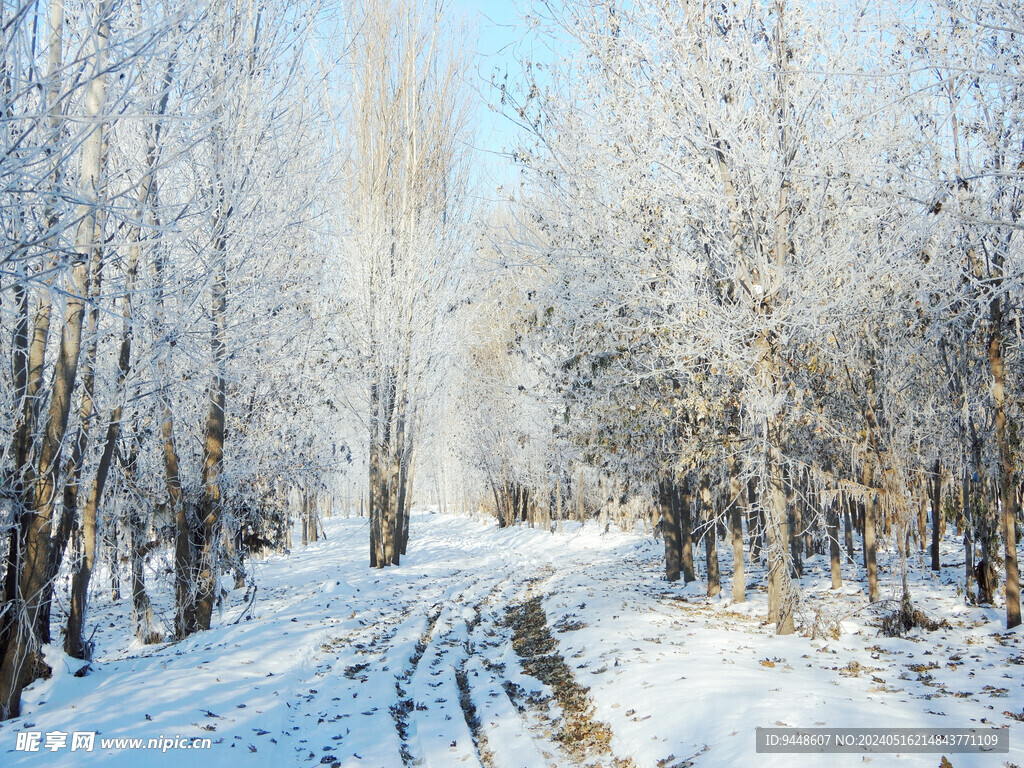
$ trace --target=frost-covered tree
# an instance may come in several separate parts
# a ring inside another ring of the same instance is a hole
[[[895,7],[860,14],[840,3],[801,7],[779,1],[748,5],[569,3],[553,15],[560,34],[578,48],[513,108],[537,138],[521,155],[537,189],[524,205],[541,233],[531,252],[544,269],[537,302],[544,329],[535,339],[554,361],[549,372],[575,416],[573,439],[589,444],[591,460],[641,483],[668,474],[692,500],[680,513],[712,508],[711,517],[735,514],[747,486],[748,519],[766,538],[771,619],[781,632],[792,631],[801,553],[829,536],[838,579],[838,507],[850,509],[863,534],[869,601],[881,599],[876,550],[883,542],[900,553],[904,610],[910,607],[905,576],[909,542],[920,534],[926,499],[921,474],[953,462],[945,448],[949,379],[937,366],[965,317],[949,310],[961,306],[992,329],[1019,271],[1012,265],[1015,187],[1006,153],[1019,137],[1011,117],[1015,80],[1006,73],[1016,37],[995,43],[992,22],[967,43],[969,14],[960,10],[959,40],[950,47],[941,22],[949,10],[903,18]],[[952,199],[980,186],[949,165],[969,147],[984,156],[999,210],[956,214],[959,228],[950,226]],[[988,270],[950,280],[948,240],[971,222],[988,226],[995,240],[973,241]],[[1005,434],[1011,434],[1013,400],[995,383],[990,404],[969,395]],[[666,562],[671,578],[677,574],[674,512],[667,504]],[[1013,468],[1015,449],[1005,440],[1005,449],[985,451],[988,460]],[[948,53],[988,52],[986,63],[949,63]],[[959,81],[976,102],[967,109],[967,91],[943,105],[938,96]],[[992,371],[1007,371],[991,331],[987,347]],[[953,136],[957,110],[969,113],[972,127]],[[944,67],[962,74],[938,77],[941,88],[921,73]],[[1014,519],[1013,499],[989,506]],[[709,541],[707,571],[714,573],[715,552]],[[730,488],[716,505],[714,487]],[[1016,581],[1007,555],[1007,583]],[[1001,87],[1006,95],[985,108]],[[974,299],[959,286],[974,284]]]
[[[346,37],[352,88],[340,110],[345,183],[337,201],[340,210],[339,305],[335,318],[349,377],[342,387],[363,390],[349,401],[366,426],[371,566],[398,564],[407,542],[412,462],[420,423],[429,416],[427,408],[445,350],[444,341],[462,297],[460,268],[467,254],[467,103],[466,62],[454,42],[455,29],[448,4],[407,0],[370,0],[352,6]]]
[[[178,571],[179,635],[209,625],[223,553],[230,551],[239,489],[271,484],[293,454],[269,447],[274,428],[294,431],[277,405],[300,391],[305,404],[316,401],[316,391],[303,385],[304,370],[267,359],[259,348],[272,338],[280,349],[292,347],[304,331],[289,326],[310,315],[302,306],[318,288],[315,228],[320,153],[314,83],[305,84],[303,49],[316,8],[307,4],[191,6],[70,2],[25,3],[5,22],[2,77],[6,145],[2,228],[9,241],[1,290],[11,320],[3,322],[0,346],[12,364],[4,369],[3,531],[3,590],[0,614],[0,716],[17,714],[21,689],[44,669],[39,647],[49,641],[54,588],[68,576],[71,590],[65,648],[88,659],[87,601],[91,574],[104,547],[116,575],[119,541],[129,544],[136,632],[146,642],[159,637],[144,582],[145,558],[174,539],[165,523],[179,522]],[[264,395],[266,433],[245,435],[256,388],[272,381],[266,367],[280,369],[278,389]]]

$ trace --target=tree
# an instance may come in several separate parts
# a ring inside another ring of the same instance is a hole
[[[428,387],[434,386],[446,325],[461,299],[459,267],[464,257],[467,226],[466,103],[465,61],[453,43],[447,4],[412,0],[356,3],[349,21],[352,85],[351,110],[344,115],[349,155],[347,194],[340,202],[345,212],[343,244],[346,287],[341,322],[353,326],[342,331],[354,352],[353,373],[367,389],[358,408],[366,415],[371,567],[398,564],[405,545],[413,454]]]
[[[1007,353],[1014,355],[1006,334],[1009,315],[1020,311],[1014,299],[1021,294],[1023,267],[1018,226],[1024,201],[1024,154],[1019,135],[1021,110],[1024,106],[1024,83],[1010,64],[1020,58],[1020,17],[999,3],[968,6],[958,2],[942,2],[935,7],[929,25],[919,34],[921,57],[934,75],[932,87],[948,112],[948,120],[932,128],[934,167],[931,210],[938,216],[953,218],[958,242],[955,281],[962,296],[961,305],[971,327],[985,326],[984,348],[989,397],[984,409],[991,413],[991,434],[980,433],[977,423],[970,424],[975,482],[982,486],[982,441],[991,441],[992,470],[997,488],[988,504],[981,504],[976,518],[982,550],[978,597],[984,602],[992,602],[995,590],[998,532],[1002,534],[1007,627],[1020,624],[1020,592],[1016,542],[1018,450],[1011,435],[1016,429],[1010,390],[1020,383],[1007,371]]]
[[[632,483],[675,475],[719,517],[744,486],[768,554],[769,614],[780,632],[793,631],[801,553],[818,531],[832,530],[833,559],[838,567],[836,505],[852,509],[863,522],[868,600],[881,604],[877,549],[894,545],[899,556],[903,607],[911,606],[905,567],[922,506],[920,476],[938,457],[951,465],[949,388],[956,382],[964,403],[977,403],[979,340],[969,341],[955,360],[947,350],[985,319],[988,381],[1008,380],[1000,313],[1019,274],[1011,233],[1016,231],[1015,161],[1007,154],[1013,121],[982,105],[998,89],[977,82],[1005,84],[1004,109],[1016,103],[1005,68],[1014,55],[1012,41],[994,42],[984,36],[1014,30],[1012,20],[971,22],[987,30],[969,44],[964,10],[950,35],[927,14],[903,18],[894,7],[872,16],[850,12],[842,3],[800,8],[777,1],[745,6],[655,3],[637,7],[610,2],[565,5],[551,14],[557,33],[578,46],[558,64],[549,84],[532,83],[519,103],[503,88],[503,100],[536,142],[518,153],[534,184],[522,207],[540,234],[525,250],[542,275],[536,303],[540,329],[531,343],[544,351],[565,411],[574,410],[571,438],[586,445],[586,459]],[[1013,398],[1002,394],[1002,404],[982,407],[959,436],[979,477],[995,456],[1000,417],[1006,437],[1013,433]],[[1015,519],[1014,501],[997,502],[978,479],[966,480],[978,522]],[[984,156],[993,146],[989,189],[952,167],[972,152]],[[979,528],[987,573],[994,563],[995,527]],[[675,523],[669,506],[666,568],[676,578]],[[920,71],[925,61],[956,73],[928,86]],[[959,273],[939,255],[957,252],[970,269]],[[956,58],[975,50],[993,53],[985,64]],[[1012,468],[1017,460],[1009,438],[999,464]],[[714,583],[715,547],[706,557]]]
[[[0,717],[17,714],[22,687],[44,671],[40,647],[50,641],[50,610],[56,578],[69,549],[72,586],[65,646],[71,654],[88,659],[87,605],[90,577],[104,545],[115,568],[121,530],[129,541],[136,632],[146,643],[157,638],[143,578],[145,556],[166,542],[158,522],[169,514],[179,527],[176,631],[180,635],[208,626],[218,594],[217,579],[235,535],[225,536],[238,508],[286,473],[311,473],[321,462],[324,434],[308,444],[317,461],[291,468],[292,453],[272,444],[271,435],[297,432],[277,404],[290,400],[318,410],[315,388],[303,388],[301,368],[283,365],[277,378],[264,373],[263,342],[294,348],[309,314],[302,307],[319,288],[313,236],[323,188],[310,168],[324,169],[317,127],[317,82],[305,83],[305,46],[317,8],[303,3],[211,8],[98,2],[68,11],[60,0],[24,4],[6,23],[1,72],[6,154],[2,213],[9,265],[0,291],[16,308],[13,324],[1,326],[0,347],[13,363],[2,382],[10,398],[0,417],[12,438],[3,455],[3,526],[11,534],[1,550],[4,578],[0,619]],[[238,426],[238,420],[255,421],[232,396],[254,389],[253,381],[281,383],[263,398],[269,404],[259,440]],[[176,431],[204,422],[204,449],[183,448]],[[209,321],[211,344],[196,346],[196,326]],[[34,45],[36,25],[46,27],[48,47],[41,51]],[[211,386],[196,389],[192,382],[209,375]]]
[[[21,425],[13,452],[16,458],[14,503],[17,507],[17,520],[11,532],[4,588],[4,614],[0,634],[0,719],[18,714],[22,688],[36,676],[41,660],[38,647],[50,628],[40,631],[40,615],[47,616],[53,571],[50,564],[64,440],[68,430],[79,364],[90,267],[97,244],[99,206],[103,188],[103,142],[107,64],[106,59],[110,4],[100,1],[93,6],[87,22],[89,46],[85,61],[84,92],[81,105],[85,128],[79,139],[78,203],[73,210],[51,211],[53,226],[74,230],[73,247],[56,258],[49,256],[66,282],[60,343],[48,391],[43,396],[40,387],[49,329],[50,296],[40,297],[31,349],[26,356],[23,346],[15,350],[17,368],[27,366],[25,397],[49,397],[38,443],[35,421],[43,403],[27,403],[28,416]],[[55,102],[74,93],[63,90],[63,3],[51,5],[48,74],[51,110],[56,110]],[[23,344],[26,337],[19,331],[17,344]],[[50,112],[54,124],[61,120]]]

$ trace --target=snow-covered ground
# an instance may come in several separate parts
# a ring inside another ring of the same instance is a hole
[[[642,535],[567,524],[563,534],[522,528],[499,530],[491,523],[425,513],[414,515],[409,555],[398,568],[368,570],[366,520],[325,520],[328,539],[258,564],[256,604],[245,621],[242,590],[232,593],[217,628],[180,642],[147,647],[127,645],[127,601],[94,607],[98,659],[85,677],[75,677],[73,663],[52,652],[55,674],[26,691],[23,717],[0,724],[0,765],[365,766],[610,767],[885,765],[939,766],[943,753],[848,755],[755,754],[756,726],[899,727],[1010,727],[1010,754],[945,754],[953,767],[1024,765],[1024,724],[1010,716],[1024,714],[1024,644],[1021,631],[1004,632],[1001,612],[965,606],[952,585],[955,566],[934,577],[914,558],[910,571],[915,604],[948,627],[892,639],[881,635],[857,580],[835,594],[828,589],[828,563],[812,558],[803,581],[806,626],[819,616],[820,635],[777,637],[764,623],[765,593],[750,589],[748,602],[736,605],[726,596],[707,601],[702,583],[669,585],[661,575],[660,544]],[[101,748],[100,738],[211,739],[205,750]],[[93,750],[46,749],[46,733],[98,732]],[[19,731],[42,734],[39,752],[16,750]],[[836,639],[827,630],[840,617],[843,631]]]

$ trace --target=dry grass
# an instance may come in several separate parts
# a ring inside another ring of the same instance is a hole
[[[540,596],[510,607],[507,611],[507,621],[513,632],[513,648],[521,659],[525,672],[550,687],[563,713],[563,721],[555,737],[574,758],[581,760],[610,755],[611,731],[607,724],[595,719],[592,705],[587,694],[589,689],[578,684],[564,659],[557,650],[557,644],[551,635]],[[625,768],[631,761],[615,763]]]

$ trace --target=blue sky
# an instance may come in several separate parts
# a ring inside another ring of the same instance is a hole
[[[476,41],[469,40],[466,44],[476,47],[471,75],[473,84],[479,93],[478,126],[477,142],[492,180],[487,186],[492,188],[498,184],[512,184],[517,176],[507,159],[500,154],[511,150],[517,144],[517,130],[511,122],[501,115],[488,109],[488,104],[498,105],[498,94],[489,86],[493,74],[498,79],[507,74],[510,89],[513,82],[521,79],[521,61],[525,59],[549,60],[551,55],[523,22],[523,15],[529,12],[532,3],[528,0],[453,0],[453,11],[464,16],[476,34]]]

